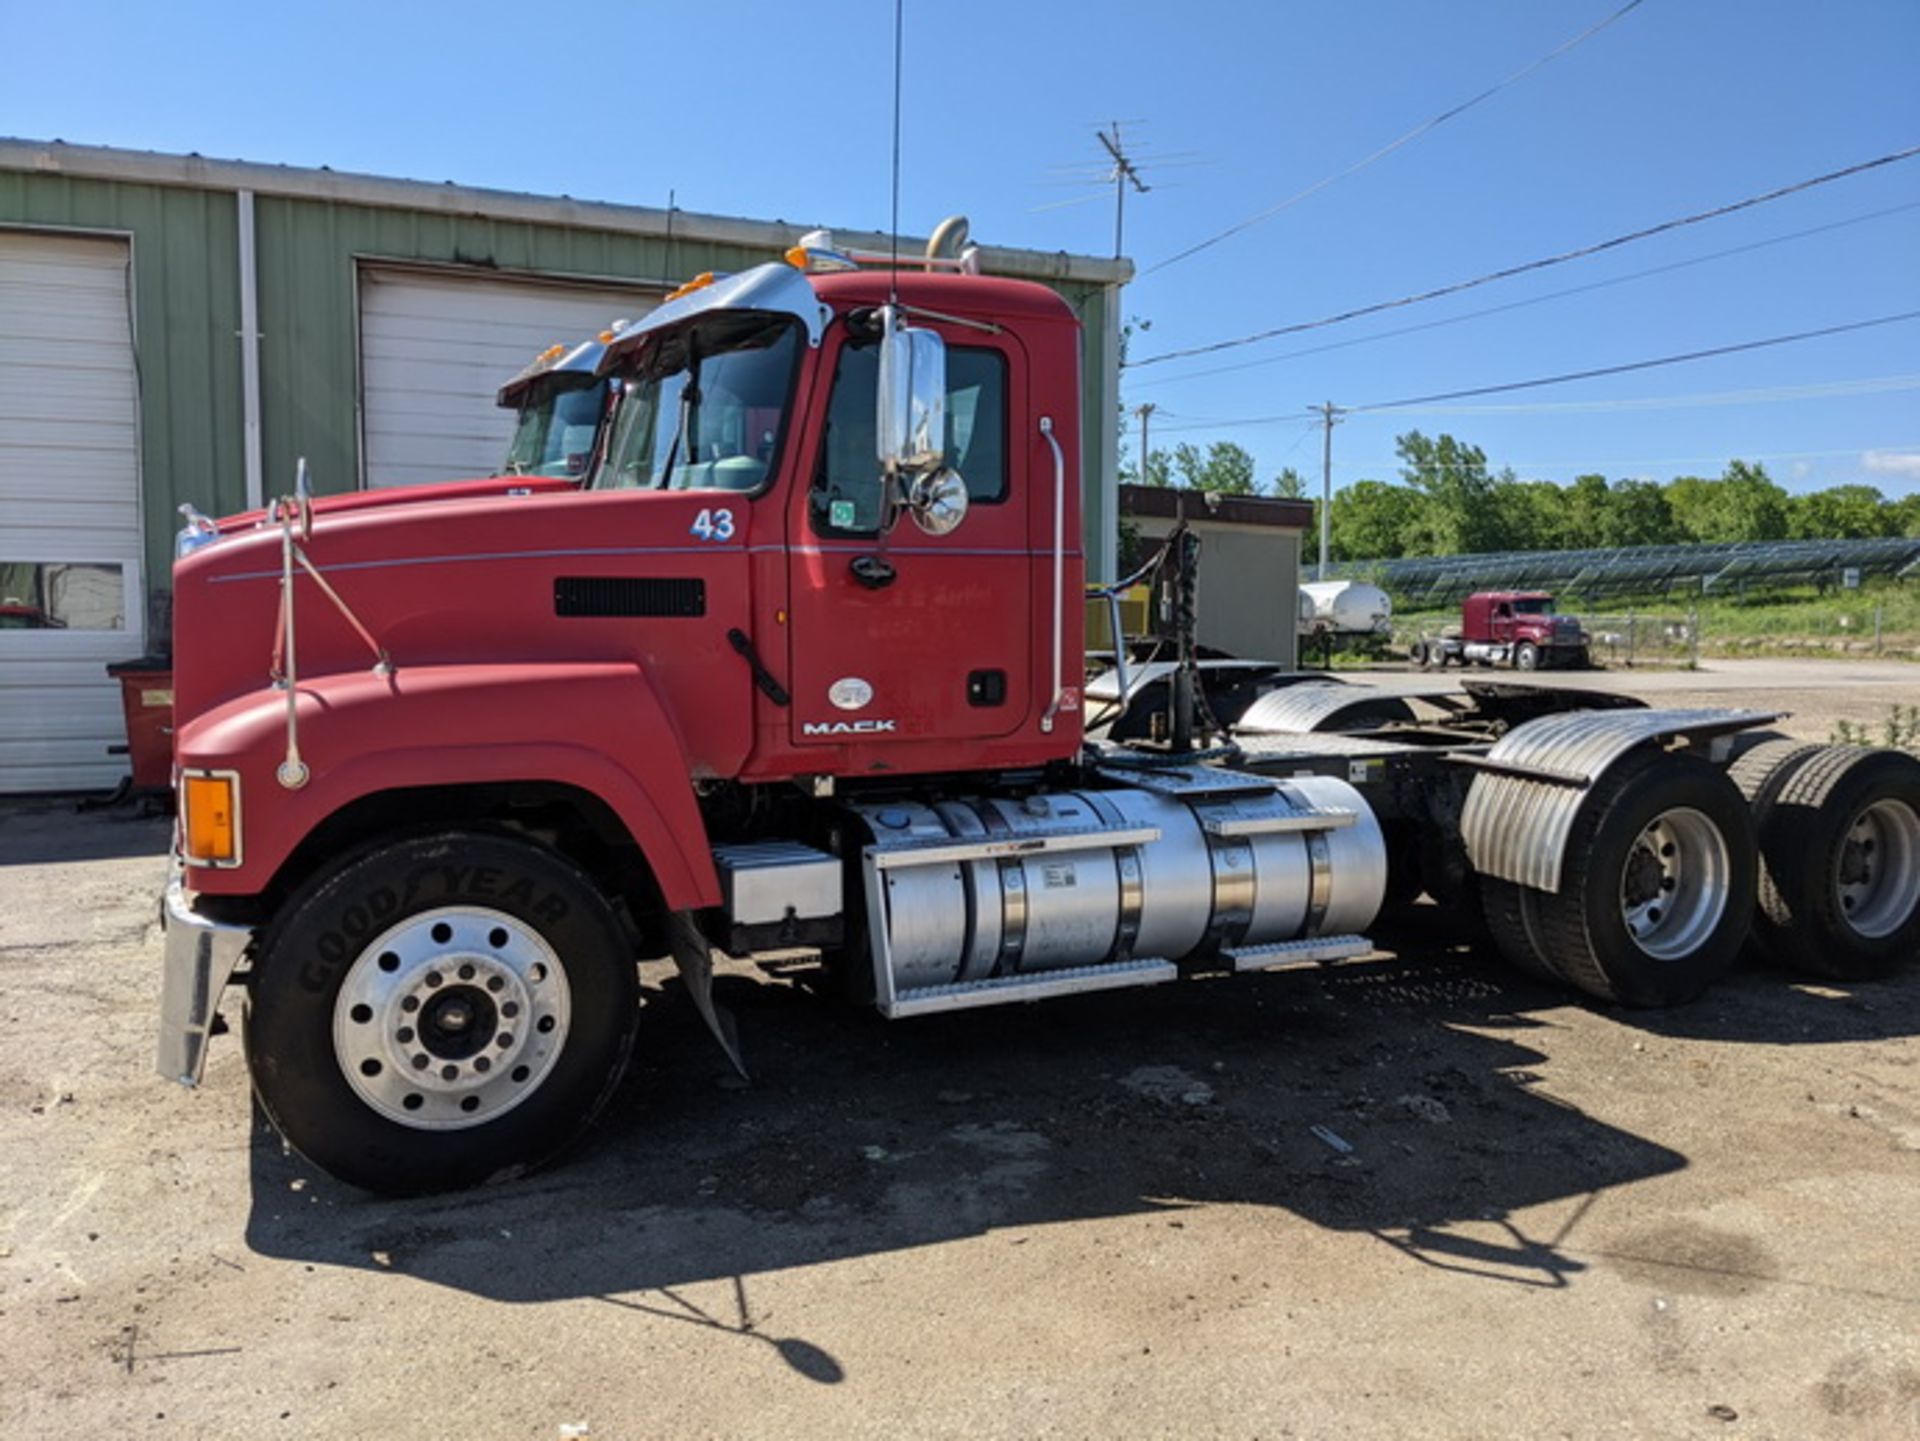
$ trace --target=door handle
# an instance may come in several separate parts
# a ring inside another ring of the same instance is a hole
[[[882,557],[875,555],[860,555],[851,560],[849,568],[854,580],[865,588],[872,590],[884,589],[895,581],[897,574],[892,564]]]

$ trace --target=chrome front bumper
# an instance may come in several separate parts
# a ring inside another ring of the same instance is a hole
[[[177,870],[167,887],[162,910],[165,938],[164,973],[156,1067],[160,1075],[189,1087],[198,1086],[204,1070],[208,1040],[213,1027],[220,997],[253,937],[252,927],[215,922],[193,909]]]

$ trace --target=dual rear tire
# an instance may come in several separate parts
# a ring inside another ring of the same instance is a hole
[[[1670,1007],[1695,999],[1731,966],[1745,940],[1758,884],[1752,822],[1745,800],[1722,771],[1695,757],[1647,751],[1623,759],[1601,778],[1576,817],[1563,854],[1561,890],[1549,893],[1482,876],[1483,903],[1490,930],[1501,953],[1529,974],[1566,983],[1598,998],[1633,1007]]]
[[[1896,751],[1844,746],[1811,746],[1773,739],[1754,747],[1736,761],[1729,774],[1751,801],[1759,833],[1760,873],[1753,942],[1762,956],[1776,965],[1835,980],[1883,979],[1920,954],[1920,759]]]
[[[1698,758],[1649,751],[1623,759],[1597,783],[1575,821],[1564,852],[1561,890],[1552,894],[1481,876],[1482,909],[1501,955],[1531,976],[1563,982],[1596,997],[1634,1007],[1669,1007],[1694,999],[1733,964],[1750,932],[1756,950],[1778,965],[1824,977],[1853,980],[1885,977],[1920,954],[1920,760],[1897,752],[1768,739],[1750,747],[1724,772]]]

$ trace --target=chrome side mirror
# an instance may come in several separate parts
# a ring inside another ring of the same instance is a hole
[[[893,306],[882,310],[882,339],[878,366],[876,434],[879,465],[887,476],[931,474],[943,464],[945,451],[947,382],[944,340],[934,331],[902,325]]]
[[[933,536],[943,536],[958,528],[968,514],[969,494],[964,479],[955,471],[943,467],[930,473],[917,476],[908,484],[906,502],[909,513],[922,531]]]

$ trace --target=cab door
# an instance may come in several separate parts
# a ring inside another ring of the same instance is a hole
[[[1013,335],[942,328],[947,347],[948,401],[947,463],[967,480],[971,506],[964,522],[945,536],[927,535],[903,512],[885,532],[875,433],[878,346],[836,333],[840,348],[827,370],[831,390],[789,509],[791,740],[798,746],[957,741],[1008,735],[1025,725],[1034,709],[1032,553],[1028,514],[1027,446],[1017,443],[1016,418],[1026,413],[1028,358]]]

